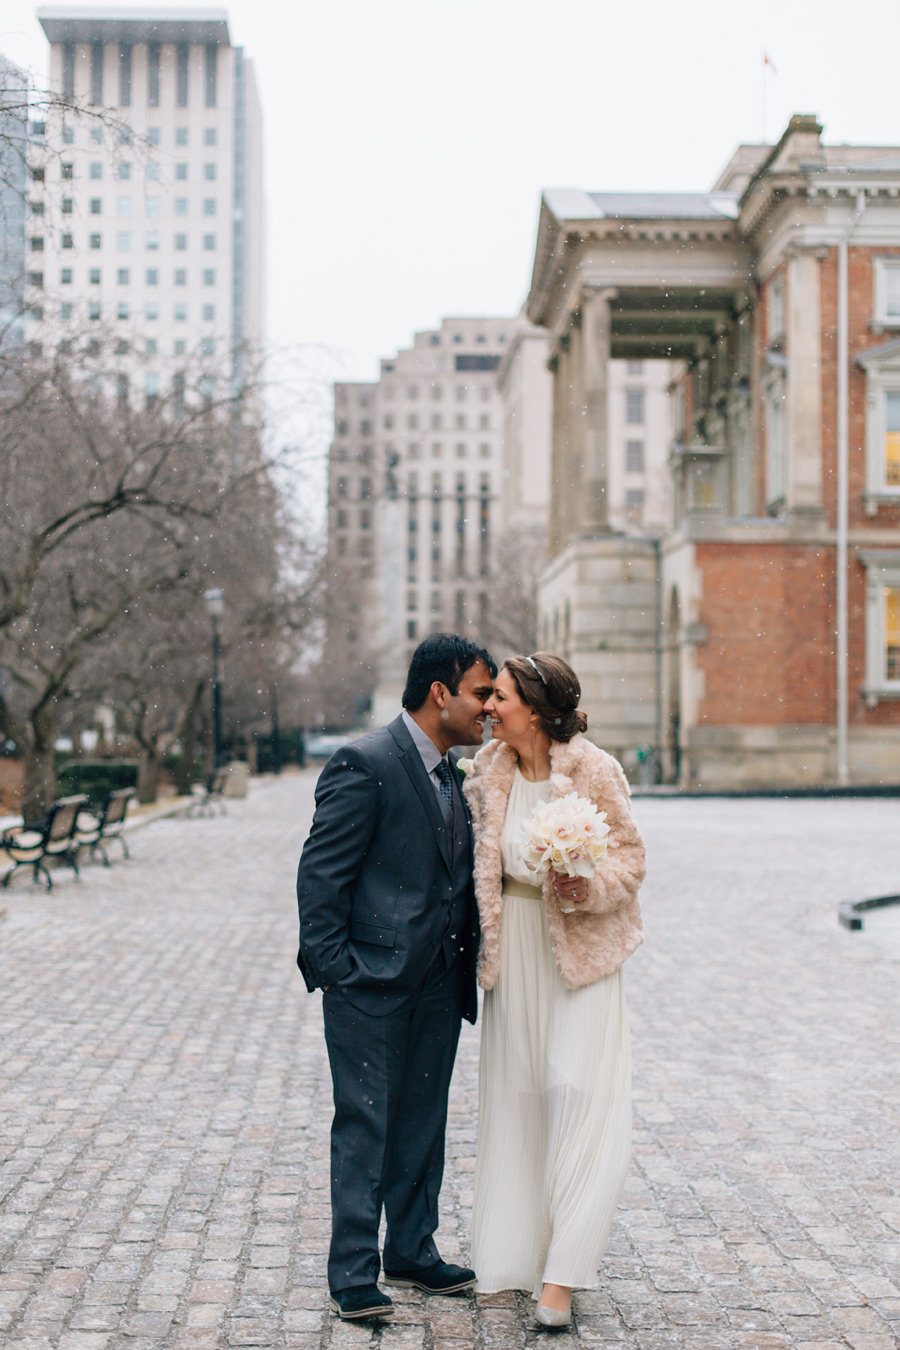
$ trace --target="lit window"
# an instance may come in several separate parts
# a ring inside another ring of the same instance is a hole
[[[877,548],[870,551],[859,549],[858,557],[865,567],[867,576],[866,595],[866,678],[864,694],[870,706],[878,702],[879,695],[896,699],[900,694],[900,549]]]
[[[858,362],[866,372],[866,486],[864,498],[867,514],[877,514],[879,501],[895,505],[900,497],[900,355],[892,349],[898,344],[894,342],[861,357]]]

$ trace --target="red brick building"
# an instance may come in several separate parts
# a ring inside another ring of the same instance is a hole
[[[638,744],[659,746],[667,779],[692,787],[900,782],[900,147],[826,146],[815,117],[795,116],[777,146],[741,146],[710,194],[545,193],[527,314],[550,332],[554,389],[552,553],[542,584],[543,641],[565,652],[582,677],[593,735],[632,764]],[[680,361],[673,397],[673,517],[662,539],[612,532],[606,514],[605,367],[611,357]]]

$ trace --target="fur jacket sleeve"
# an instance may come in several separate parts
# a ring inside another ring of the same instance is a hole
[[[573,792],[592,801],[605,814],[610,829],[607,859],[590,880],[587,899],[571,914],[563,914],[553,893],[551,878],[544,881],[543,894],[554,955],[565,985],[573,989],[587,985],[618,969],[643,939],[638,892],[646,871],[644,845],[630,808],[628,784],[620,764],[580,734],[567,743],[551,743],[551,799]],[[478,752],[463,787],[471,811],[475,836],[474,878],[482,931],[478,965],[479,983],[486,989],[492,988],[498,976],[503,904],[501,838],[517,760],[514,750],[500,742],[492,742]]]

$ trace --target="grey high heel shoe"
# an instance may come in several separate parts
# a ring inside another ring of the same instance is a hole
[[[561,1310],[550,1308],[538,1303],[535,1312],[536,1320],[543,1326],[560,1328],[571,1324],[571,1309]]]

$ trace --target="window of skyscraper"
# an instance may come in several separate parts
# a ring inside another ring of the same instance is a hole
[[[148,45],[147,62],[147,77],[148,107],[159,107],[160,73],[160,43],[151,41]]]
[[[92,250],[99,250],[102,246],[102,236],[98,233],[92,233],[89,238],[89,245]]]
[[[207,44],[205,50],[205,106],[209,108],[215,108],[217,100],[217,72],[218,50],[216,44]]]
[[[102,199],[96,198],[91,198],[89,205],[89,210],[91,214],[102,214]]]
[[[104,45],[102,41],[93,41],[91,45],[91,97],[90,101],[92,106],[103,106],[103,69]]]
[[[119,97],[118,101],[120,107],[130,107],[132,98],[132,47],[130,43],[120,43],[118,51],[119,59]]]
[[[176,105],[182,108],[188,106],[189,47],[187,43],[179,43],[176,47]]]
[[[217,142],[217,129],[214,127],[208,127],[204,129],[204,138],[203,143],[207,146],[214,146]]]

